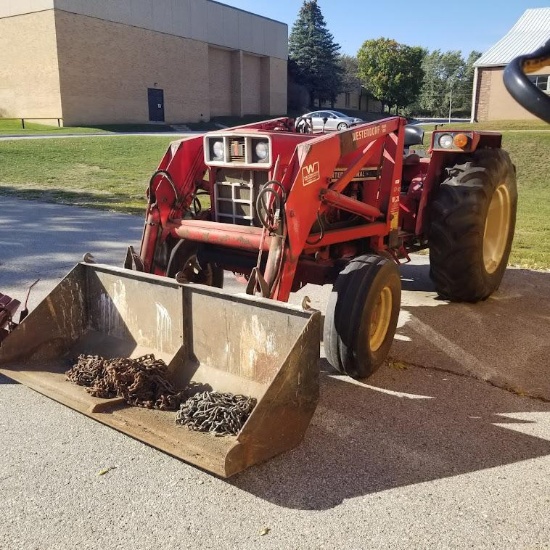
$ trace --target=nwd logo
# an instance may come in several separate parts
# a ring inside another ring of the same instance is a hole
[[[313,163],[302,167],[302,174],[303,186],[309,185],[320,179],[320,173],[319,162],[315,162]]]

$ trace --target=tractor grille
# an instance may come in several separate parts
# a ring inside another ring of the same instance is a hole
[[[244,137],[240,138],[235,138],[230,141],[230,153],[229,162],[239,162],[244,163],[246,157],[245,138]]]
[[[255,204],[259,189],[268,181],[268,171],[258,171],[225,169],[218,171],[214,189],[215,213],[215,220],[222,223],[228,223],[237,225],[260,226],[256,214]]]

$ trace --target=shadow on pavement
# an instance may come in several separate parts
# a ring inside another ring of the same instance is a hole
[[[429,265],[407,265],[402,270],[404,290],[400,319],[395,341],[390,352],[395,359],[411,363],[474,376],[515,392],[550,401],[550,346],[547,336],[550,332],[550,273],[523,269],[508,269],[498,291],[484,301],[476,303],[452,303],[438,298],[429,279]]]
[[[91,252],[98,262],[122,266],[128,244],[138,246],[144,221],[141,217],[34,201],[28,201],[2,197],[3,208],[0,223],[0,291],[23,301],[29,286],[37,279],[41,279],[40,283],[32,290],[29,303],[31,309],[48,294],[58,281],[68,273],[86,252]],[[17,231],[17,238],[13,239],[12,231]]]
[[[284,507],[308,510],[321,510],[335,507],[347,499],[409,485],[445,478],[543,456],[550,454],[550,441],[516,432],[526,423],[501,416],[507,414],[545,412],[550,425],[550,406],[531,399],[518,397],[475,380],[412,367],[404,371],[384,367],[369,380],[369,386],[359,384],[340,376],[322,376],[321,401],[304,441],[297,449],[243,473],[230,480],[232,484],[263,499]],[[509,425],[511,429],[494,425],[498,423]]]
[[[19,383],[1,374],[0,375],[0,385],[4,384],[6,385],[15,384],[19,384]]]
[[[4,196],[21,200],[32,201],[36,203],[41,203],[37,207],[41,208],[41,205],[52,204],[59,206],[71,206],[81,208],[96,209],[104,212],[112,206],[116,206],[117,213],[132,214],[141,216],[144,214],[147,205],[144,191],[142,196],[133,198],[143,201],[142,207],[125,206],[124,203],[128,201],[128,193],[112,190],[102,193],[90,193],[83,191],[73,191],[62,188],[49,188],[45,189],[35,188],[23,188],[5,185],[2,185],[0,189],[0,196]],[[121,191],[126,190],[122,186]]]
[[[402,291],[415,291],[430,292],[434,293],[434,299],[441,300],[435,292],[435,288],[433,283],[429,276],[429,272],[430,268],[429,264],[422,264],[408,263],[400,266],[402,286]],[[423,258],[428,259],[428,255],[423,255]]]

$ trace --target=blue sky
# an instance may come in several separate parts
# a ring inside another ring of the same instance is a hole
[[[485,51],[502,37],[514,24],[527,8],[550,7],[550,0],[451,0],[415,2],[400,0],[318,0],[328,28],[341,48],[341,52],[354,55],[365,40],[383,37],[390,38],[411,46],[421,46],[433,50],[439,49],[443,51],[461,50],[465,56],[472,50]],[[290,31],[304,0],[221,0],[222,3],[287,23]]]

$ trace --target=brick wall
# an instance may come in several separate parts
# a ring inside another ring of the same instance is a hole
[[[479,122],[489,120],[489,114],[490,98],[492,75],[492,69],[484,69],[480,68],[478,71],[477,94],[477,104],[475,120]]]
[[[237,92],[232,90],[232,74],[234,70],[237,75],[240,68],[240,64],[231,51],[210,47],[208,50],[207,66],[209,71],[209,89],[204,91],[203,93],[209,101],[209,111],[211,116],[226,115],[234,114],[236,107],[232,101],[232,95]]]
[[[269,114],[282,114],[286,112],[286,61],[278,58],[252,56],[240,51],[209,47],[208,43],[59,10],[48,10],[0,19],[0,116],[64,118],[64,125],[120,123],[140,123],[149,121],[148,88],[163,89],[165,121],[171,123],[207,120],[214,115]]]
[[[261,65],[261,58],[257,56],[247,55],[243,55],[243,85],[242,89],[243,103],[243,114],[261,114],[261,80],[262,76]]]
[[[57,118],[62,116],[59,84],[54,15],[53,9],[40,12],[14,16],[0,19],[0,116],[8,118],[26,117]]]
[[[280,115],[286,114],[287,110],[287,61],[273,57],[265,57],[261,59],[261,114]]]
[[[159,88],[164,90],[165,118],[167,122],[199,121],[201,113],[206,120],[210,117],[208,95],[208,47],[206,43],[83,16],[56,11],[56,22],[63,116],[67,125],[94,123],[122,123],[145,122],[149,120],[147,88]]]
[[[478,73],[477,106],[475,116],[476,121],[507,120],[534,120],[537,118],[519,105],[510,95],[504,86],[503,77],[504,67],[492,67],[490,68],[480,68]],[[543,74],[548,74],[548,69],[537,72]]]

